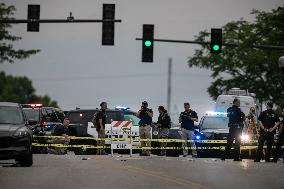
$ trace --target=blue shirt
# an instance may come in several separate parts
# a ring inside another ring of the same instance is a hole
[[[148,111],[152,113],[153,113],[152,109],[148,109],[147,107],[147,110],[145,110],[141,111],[140,115],[139,116],[140,120],[139,122],[139,126],[151,125],[152,123],[152,117],[151,117],[145,112]]]
[[[181,120],[181,128],[183,128],[187,130],[192,130],[193,132],[194,128],[194,121],[191,120],[190,117],[193,118],[198,118],[197,113],[195,111],[191,110],[190,111],[186,112],[188,111],[181,112],[180,116]]]
[[[239,127],[241,126],[243,121],[245,120],[245,116],[243,112],[242,112],[240,108],[234,105],[233,106],[227,109],[227,116],[229,119],[229,127],[233,125],[239,125]]]

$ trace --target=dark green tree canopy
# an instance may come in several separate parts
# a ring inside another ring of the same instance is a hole
[[[11,42],[15,42],[22,39],[21,38],[21,37],[14,36],[9,33],[8,29],[11,28],[11,24],[1,23],[0,24],[0,63],[6,62],[13,63],[15,59],[23,59],[27,58],[31,55],[35,54],[39,52],[39,50],[30,50],[18,49],[16,50]],[[1,20],[10,19],[14,19],[10,17],[14,14],[15,8],[14,6],[7,6],[3,3],[0,3],[0,18]]]
[[[230,46],[223,46],[222,54],[210,54],[210,45],[201,45],[202,49],[195,50],[195,54],[188,60],[189,67],[195,66],[212,70],[213,72],[211,76],[213,80],[210,87],[207,89],[210,95],[214,99],[216,99],[218,95],[234,87],[245,89],[255,93],[257,98],[262,102],[269,100],[273,101],[278,105],[284,105],[284,91],[283,87],[284,81],[284,73],[281,73],[278,64],[279,58],[284,55],[284,51],[282,50],[265,49],[253,48],[252,45],[269,45],[284,46],[284,7],[278,7],[278,8],[269,12],[265,12],[254,10],[251,13],[255,15],[255,19],[253,22],[249,22],[242,19],[238,21],[232,21],[223,26],[223,43],[231,43],[238,44],[238,47]],[[205,42],[210,40],[210,34],[207,30],[201,31],[195,40]]]
[[[26,77],[14,77],[10,75],[6,75],[4,72],[0,72],[0,101],[4,101],[22,103],[20,104],[36,103],[40,103],[44,105],[42,106],[47,106],[58,107],[58,105],[56,101],[52,101],[50,97],[47,95],[42,96],[38,96],[35,94],[35,90],[32,85],[32,81],[30,80]]]

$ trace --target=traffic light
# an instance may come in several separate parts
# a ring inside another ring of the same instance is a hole
[[[102,45],[114,45],[114,22],[103,22],[102,27]],[[114,20],[115,18],[115,4],[103,4],[103,19],[110,19]]]
[[[27,23],[27,31],[30,32],[39,32],[39,24],[38,20],[40,19],[40,5],[28,5],[28,20],[30,21],[32,21]]]
[[[154,38],[154,25],[149,25],[144,24],[143,27],[143,31],[142,48],[142,62],[153,62],[153,56]]]
[[[218,28],[211,28],[211,34],[210,51],[212,53],[217,54],[222,52],[222,29]]]

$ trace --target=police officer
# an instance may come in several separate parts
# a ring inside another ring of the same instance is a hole
[[[263,146],[265,141],[267,142],[267,152],[265,155],[265,160],[266,162],[270,162],[271,152],[272,146],[274,139],[275,128],[280,124],[279,121],[280,121],[278,115],[272,110],[273,106],[273,103],[269,101],[266,105],[267,109],[261,113],[258,119],[259,120],[260,130],[260,135],[258,143],[258,147],[256,157],[255,162],[260,162],[260,160],[262,157],[263,150]]]
[[[225,149],[224,156],[223,154],[222,160],[224,160],[229,157],[228,156],[230,152],[234,140],[235,140],[234,153],[234,161],[242,161],[242,159],[240,157],[240,144],[241,140],[240,135],[241,137],[243,127],[243,123],[245,119],[245,115],[241,110],[239,107],[240,107],[240,100],[236,98],[233,101],[233,106],[227,109],[227,116],[229,119],[228,128],[229,126],[229,132],[227,138],[227,143]]]
[[[140,139],[150,139],[151,137],[151,128],[153,113],[152,109],[150,109],[148,108],[148,104],[145,100],[144,102],[143,100],[141,108],[138,112],[136,116],[140,118],[139,125],[139,131]],[[139,155],[144,156],[150,156],[151,149],[142,149],[142,153]],[[142,148],[145,147],[151,147],[151,141],[141,141],[141,144]]]
[[[194,140],[194,121],[196,122],[198,121],[198,117],[196,112],[190,109],[190,105],[187,101],[186,103],[185,101],[184,106],[185,111],[180,113],[179,122],[181,123],[182,135],[182,139],[184,140]],[[196,147],[194,141],[190,142],[191,150],[193,158],[194,157],[197,157]],[[188,150],[187,141],[185,143],[184,141],[182,145],[183,147],[183,155],[185,158],[188,154]]]
[[[160,106],[158,107],[159,115],[157,123],[159,136],[159,139],[168,139],[169,131],[170,126],[171,128],[171,119],[167,112],[163,106]],[[166,142],[162,142],[160,143],[161,149],[161,153],[158,155],[163,156],[167,155],[166,154],[166,151],[165,146],[166,148],[167,144]]]
[[[101,147],[105,146],[105,139],[104,141],[105,135],[105,131],[106,117],[107,103],[105,102],[101,102],[100,105],[101,108],[99,112],[97,113],[96,118],[96,129],[98,133],[98,138],[103,139],[97,141],[97,145]],[[98,148],[97,153],[99,155],[105,155],[106,153],[104,149],[105,148]]]
[[[281,154],[281,147],[284,141],[284,109],[283,107],[281,114],[282,119],[280,123],[279,134],[278,139],[276,145],[276,153],[273,159],[273,162],[277,163],[278,159]],[[272,131],[277,128],[278,127],[274,127],[272,130]],[[284,155],[283,157],[283,164],[284,162]]]

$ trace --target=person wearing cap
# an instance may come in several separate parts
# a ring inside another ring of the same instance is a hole
[[[265,160],[266,162],[270,162],[270,161],[272,146],[274,139],[275,129],[280,123],[280,121],[278,115],[272,109],[273,107],[273,103],[269,101],[266,105],[267,110],[263,111],[259,116],[258,121],[259,119],[260,132],[260,136],[258,142],[258,147],[255,162],[260,162],[263,152],[263,147],[265,140],[267,144],[267,151],[265,155]]]
[[[136,117],[140,118],[139,125],[139,131],[140,139],[151,139],[151,128],[153,113],[152,109],[150,109],[148,108],[148,104],[145,100],[144,102],[143,100],[141,108],[138,112]],[[151,149],[142,149],[142,151],[141,155],[144,156],[150,156]],[[141,141],[141,147],[151,147],[151,141]]]
[[[169,130],[171,126],[171,119],[167,112],[163,106],[159,106],[158,109],[159,113],[158,122],[157,120],[158,132],[158,138],[161,139],[168,139],[169,131]],[[161,151],[160,156],[164,156],[166,155],[166,151],[165,147],[167,147],[167,143],[166,142],[162,142],[160,143]]]
[[[183,140],[190,140],[194,140],[194,122],[198,122],[198,117],[196,112],[190,109],[190,104],[187,102],[185,102],[184,105],[185,112],[181,112],[179,119],[179,123],[181,123],[182,137]],[[192,157],[197,157],[196,147],[194,141],[191,141],[190,143],[192,155]],[[187,142],[183,142],[182,146],[183,148],[183,155],[185,158],[188,154],[188,148],[187,143],[189,142],[185,141]]]
[[[228,128],[229,126],[229,132],[227,136],[227,143],[226,145],[224,154],[221,160],[225,160],[229,156],[231,148],[232,148],[233,142],[235,139],[234,150],[234,161],[242,161],[242,159],[240,157],[240,148],[241,138],[240,138],[244,124],[243,123],[245,119],[245,115],[241,110],[239,107],[240,107],[240,99],[236,98],[233,101],[233,105],[227,109],[227,116],[229,119]]]
[[[280,123],[279,134],[278,139],[276,145],[276,152],[273,158],[273,162],[277,163],[278,159],[281,154],[281,147],[284,141],[284,109],[283,107],[281,114],[282,119]],[[275,127],[270,130],[272,131],[274,130],[278,127]],[[283,164],[284,162],[284,155],[283,157]]]

